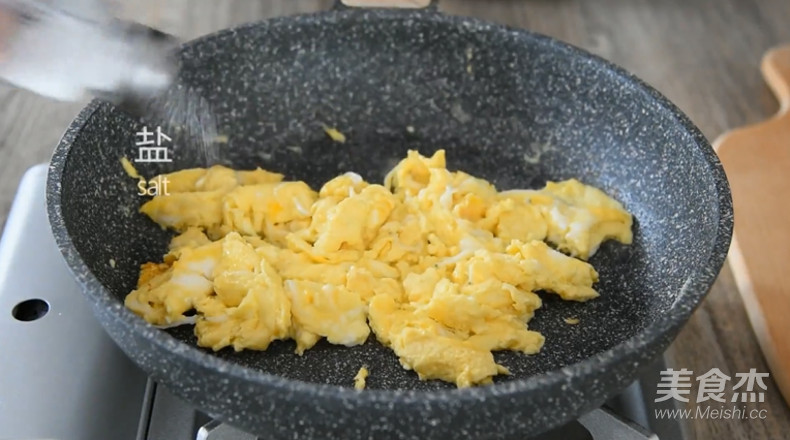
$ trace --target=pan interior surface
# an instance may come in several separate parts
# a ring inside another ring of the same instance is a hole
[[[190,43],[182,52],[182,79],[209,100],[218,122],[218,132],[229,139],[220,149],[221,163],[240,169],[265,168],[317,187],[338,174],[352,170],[375,183],[412,148],[428,155],[440,147],[447,150],[448,166],[492,181],[500,189],[539,188],[548,180],[575,178],[608,192],[635,215],[634,243],[628,246],[607,242],[590,261],[600,273],[599,298],[584,304],[561,301],[552,294],[542,294],[544,304],[529,325],[546,336],[545,348],[533,357],[513,352],[498,352],[495,357],[513,373],[495,381],[517,380],[579,362],[635,336],[653,321],[672,313],[688,279],[708,263],[718,231],[717,186],[707,158],[691,133],[674,112],[632,81],[598,62],[545,38],[500,28],[404,14],[377,20],[363,19],[361,14],[329,14],[239,28]],[[161,260],[171,235],[137,212],[144,199],[137,195],[137,183],[123,172],[119,159],[137,157],[136,134],[144,125],[103,104],[88,119],[70,148],[62,179],[62,215],[75,248],[87,266],[119,303],[135,285],[140,263]],[[222,350],[215,355],[228,361],[291,379],[350,387],[361,364],[369,365],[368,388],[425,390],[454,387],[437,381],[423,382],[400,366],[396,355],[370,337],[365,345],[349,348],[320,343],[300,357],[294,354],[293,342],[276,343],[265,352]],[[136,164],[143,176],[206,165],[199,149],[174,144],[171,164]],[[195,345],[191,326],[166,331],[187,344]],[[336,127],[349,138],[344,144],[334,142],[322,131],[324,126]],[[578,326],[564,323],[567,317],[579,318]]]

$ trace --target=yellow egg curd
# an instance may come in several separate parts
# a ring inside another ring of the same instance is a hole
[[[158,225],[178,231],[161,263],[143,264],[136,289],[126,297],[126,306],[152,324],[164,327],[192,323],[200,346],[218,350],[224,348],[266,350],[272,341],[294,339],[299,355],[323,338],[336,345],[352,346],[364,343],[371,333],[398,356],[403,367],[414,371],[422,379],[441,379],[462,387],[490,383],[493,377],[509,371],[495,362],[492,351],[511,350],[533,355],[541,349],[545,338],[526,325],[542,302],[536,291],[550,291],[565,300],[586,301],[599,296],[594,287],[599,275],[587,261],[607,238],[631,244],[632,217],[619,203],[601,191],[574,180],[548,183],[543,189],[499,191],[489,182],[460,171],[447,170],[443,149],[427,158],[412,150],[388,175],[382,185],[369,183],[351,172],[332,179],[316,192],[303,182],[285,181],[283,175],[263,170],[239,171],[220,166],[203,169],[190,169],[168,174],[169,195],[155,196],[140,209]]]

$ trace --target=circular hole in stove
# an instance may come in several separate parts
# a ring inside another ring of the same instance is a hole
[[[50,306],[46,301],[39,299],[28,299],[30,300],[23,301],[17,304],[12,310],[12,316],[19,321],[32,321],[40,319],[48,313]]]

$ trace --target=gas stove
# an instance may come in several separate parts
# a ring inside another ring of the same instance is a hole
[[[177,397],[145,375],[118,349],[95,320],[88,305],[62,259],[51,234],[46,213],[45,196],[46,165],[38,165],[27,172],[20,185],[0,245],[0,345],[3,355],[0,365],[0,439],[28,440],[39,439],[75,440],[265,440],[215,420]],[[686,428],[680,420],[658,419],[653,416],[657,409],[671,409],[674,401],[654,402],[660,373],[666,366],[664,359],[659,359],[642,377],[605,405],[566,425],[537,437],[532,440],[645,440],[686,438]]]

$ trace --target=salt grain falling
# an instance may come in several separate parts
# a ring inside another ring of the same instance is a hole
[[[148,114],[151,119],[161,126],[163,132],[172,138],[174,161],[178,162],[179,157],[191,163],[200,164],[206,167],[217,164],[221,158],[217,132],[217,123],[208,101],[194,88],[177,82],[165,92],[149,103],[148,108]]]

